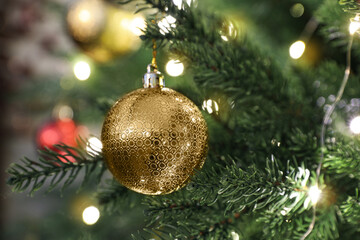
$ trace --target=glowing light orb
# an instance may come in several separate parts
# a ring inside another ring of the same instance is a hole
[[[290,9],[290,13],[292,17],[297,18],[301,17],[304,13],[304,7],[301,3],[297,3],[293,5]]]
[[[225,41],[228,41],[228,38],[226,36],[222,35],[221,34],[221,38]]]
[[[86,150],[89,154],[95,155],[99,153],[102,149],[102,143],[99,139],[95,137],[90,137],[92,138],[89,138],[87,143]]]
[[[170,28],[175,28],[176,26],[175,21],[176,23],[176,19],[170,15],[168,15],[160,21],[159,20],[158,25],[160,29],[160,33],[163,35],[166,35],[164,34],[169,33]]]
[[[356,18],[351,19],[351,21],[349,25],[349,33],[352,35],[360,29],[360,17],[358,16],[354,17]]]
[[[232,240],[239,240],[239,234],[233,231],[231,232]]]
[[[217,114],[219,110],[219,107],[217,102],[211,99],[207,99],[209,100],[204,100],[203,102],[202,109],[207,111],[210,115],[211,114],[214,112]]]
[[[73,111],[71,107],[67,105],[63,105],[59,106],[56,110],[58,111],[58,118],[61,120],[72,119],[73,117]]]
[[[142,35],[143,32],[142,31],[146,26],[145,19],[142,17],[135,17],[131,22],[129,26],[132,33],[138,36]]]
[[[178,60],[169,60],[167,64],[166,65],[166,72],[171,76],[175,77],[179,76],[183,73],[184,69],[184,65]]]
[[[175,5],[179,8],[177,9],[183,9],[184,7],[184,2],[188,3],[186,4],[190,6],[190,5],[192,1],[193,0],[172,0],[174,4]]]
[[[79,80],[82,81],[86,80],[90,77],[91,71],[90,65],[86,62],[84,61],[80,61],[75,64],[73,69],[75,77]]]
[[[289,51],[290,57],[294,59],[298,59],[302,56],[305,51],[306,46],[304,42],[299,40],[300,41],[297,41],[290,46]]]
[[[308,193],[309,196],[312,203],[315,204],[317,203],[321,195],[321,190],[319,189],[317,185],[313,185],[315,186],[310,187]]]
[[[229,41],[229,38],[232,39],[236,38],[237,32],[233,24],[234,23],[229,22],[227,23],[225,23],[223,29],[219,32],[223,41]]]
[[[353,118],[350,123],[350,127],[349,125],[351,132],[353,132],[355,134],[359,134],[360,132],[360,116],[356,116],[358,117]]]
[[[84,9],[80,11],[78,17],[81,22],[85,23],[89,21],[91,17],[91,15],[89,11],[85,9]]]
[[[88,225],[92,225],[96,223],[98,220],[100,216],[100,213],[98,209],[94,206],[90,206],[85,209],[84,210],[82,214],[83,222]]]

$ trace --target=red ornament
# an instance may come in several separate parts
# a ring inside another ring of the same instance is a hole
[[[76,162],[73,156],[65,156],[69,154],[54,147],[55,144],[64,144],[73,147],[77,147],[78,145],[76,141],[79,137],[85,138],[88,132],[86,126],[76,126],[75,122],[71,119],[64,119],[52,121],[46,124],[38,131],[37,136],[37,144],[41,149],[48,148],[64,156],[59,159],[64,163],[69,162]],[[74,151],[70,151],[75,155],[76,154]]]

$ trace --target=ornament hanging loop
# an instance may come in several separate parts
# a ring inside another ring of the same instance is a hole
[[[153,46],[152,47],[153,51],[152,52],[152,56],[153,56],[151,65],[156,69],[157,69],[156,56],[157,56],[156,41],[155,39],[152,39]]]
[[[144,75],[143,80],[143,87],[146,88],[161,88],[165,86],[165,83],[163,75],[157,69],[157,65],[156,61],[157,51],[156,40],[152,39],[153,46],[152,47],[153,51],[152,52],[152,62],[147,67],[147,71]],[[154,24],[157,22],[154,20],[152,20],[152,23]]]

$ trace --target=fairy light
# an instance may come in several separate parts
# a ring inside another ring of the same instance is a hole
[[[290,9],[290,13],[292,17],[297,18],[301,17],[304,13],[304,7],[301,3],[297,3],[293,5]]]
[[[226,36],[222,35],[221,34],[221,38],[225,41],[228,41],[228,38]]]
[[[143,35],[142,34],[142,28],[143,30],[146,26],[145,19],[143,17],[139,16],[137,17],[135,17],[130,23],[129,27],[132,32],[137,36]]]
[[[92,225],[96,223],[100,217],[100,211],[94,206],[90,206],[86,208],[85,208],[82,214],[83,222],[88,225]]]
[[[219,107],[217,102],[211,99],[207,99],[209,100],[204,100],[203,102],[202,109],[207,111],[210,115],[211,114],[214,112],[217,114],[219,110]]]
[[[90,65],[87,62],[83,61],[78,61],[74,66],[73,71],[76,78],[81,81],[87,80],[90,77],[91,71]]]
[[[164,34],[169,33],[169,29],[172,28],[176,27],[176,23],[175,25],[176,19],[170,15],[169,15],[165,17],[160,21],[159,20],[158,25],[160,29],[160,33],[163,35],[166,35]]]
[[[179,10],[182,9],[184,9],[184,2],[188,3],[186,4],[190,6],[191,2],[193,1],[191,0],[172,0],[172,2],[173,2],[175,6],[177,6]]]
[[[306,46],[304,42],[300,40],[295,42],[290,46],[289,51],[290,57],[294,59],[298,59],[302,56],[305,51]]]
[[[353,118],[350,123],[350,127],[349,125],[351,132],[353,132],[355,134],[359,134],[360,132],[360,116],[356,116],[358,117]]]
[[[70,106],[66,105],[62,105],[55,109],[58,111],[57,115],[58,113],[58,118],[61,120],[72,119],[73,117],[73,110]]]
[[[225,24],[227,25],[226,26],[225,29],[219,31],[220,33],[220,35],[223,41],[229,41],[229,37],[231,38],[235,38],[237,34],[237,32],[233,24],[234,23],[229,22]]]
[[[319,189],[317,185],[316,185],[309,187],[308,194],[310,199],[312,203],[312,204],[316,204],[320,198],[321,194],[321,190]]]
[[[85,23],[89,22],[90,18],[91,18],[91,14],[90,13],[87,9],[84,9],[80,11],[78,17],[81,22]]]
[[[103,146],[101,141],[97,138],[96,137],[93,137],[89,138],[86,145],[86,151],[90,154],[95,155],[99,153],[102,149]]]
[[[351,21],[349,25],[349,31],[350,35],[354,35],[355,31],[356,33],[360,28],[360,18],[357,14],[357,16],[354,16],[356,17],[350,20]]]
[[[231,232],[232,240],[239,240],[239,234],[234,231]]]
[[[184,65],[179,60],[175,60],[171,59],[173,60],[169,60],[166,65],[166,72],[171,76],[175,77],[179,76],[183,73],[184,69]]]

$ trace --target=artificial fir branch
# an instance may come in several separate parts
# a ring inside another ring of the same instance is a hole
[[[214,223],[210,223],[210,227],[201,229],[199,226],[199,232],[194,232],[194,224],[187,226],[183,223],[179,221],[177,225],[164,224],[156,228],[147,228],[144,230],[157,236],[161,239],[166,239],[168,240],[176,238],[185,239],[192,239],[190,240],[199,239],[231,239],[232,237],[231,232],[236,233],[234,232],[236,221],[241,215],[237,213],[232,216],[225,217],[218,221]]]
[[[154,231],[160,231],[167,236],[173,236],[187,238],[191,236],[198,236],[200,232],[212,234],[211,236],[223,237],[220,232],[229,233],[223,229],[223,225],[217,225],[221,231],[212,231],[212,226],[217,222],[221,222],[230,215],[237,214],[245,209],[250,212],[253,212],[260,209],[264,209],[269,212],[268,216],[278,214],[284,210],[288,216],[294,217],[303,213],[308,208],[302,208],[307,198],[306,191],[306,185],[309,180],[309,171],[302,168],[290,168],[284,171],[280,170],[276,160],[273,159],[268,161],[267,166],[262,170],[251,167],[245,170],[238,168],[234,162],[225,168],[221,167],[198,173],[185,190],[167,196],[159,197],[151,197],[145,198],[145,203],[148,207],[146,213],[149,222],[148,226],[153,226]],[[187,219],[186,222],[179,221],[179,219]],[[286,222],[278,222],[279,226]]]
[[[218,214],[219,210],[224,207],[219,205],[215,206],[202,206],[197,202],[192,202],[188,201],[188,203],[183,203],[183,205],[179,205],[167,203],[164,203],[163,206],[153,207],[147,213],[148,215],[153,221],[149,223],[146,229],[147,232],[157,232],[157,234],[165,239],[172,239],[171,236],[183,239],[206,239],[215,237],[217,239],[226,239],[229,235],[230,231],[234,229],[233,223],[239,216],[238,212],[237,214],[225,216]],[[182,219],[188,219],[185,222],[179,221],[179,217]],[[156,203],[151,203],[152,205],[156,205]]]
[[[218,201],[226,203],[225,213],[231,211],[240,211],[246,207],[255,210],[267,207],[273,203],[287,198],[288,202],[291,202],[290,197],[294,192],[303,192],[304,182],[305,175],[302,169],[300,173],[294,168],[283,171],[280,169],[276,160],[273,158],[270,160],[266,161],[266,167],[263,171],[251,165],[246,171],[238,167],[235,163],[227,165],[225,169],[213,169],[209,171],[197,174],[193,182],[189,184],[188,190],[191,191],[193,196],[198,198],[203,204],[211,205]],[[220,175],[221,179],[215,182],[208,181],[215,178]]]
[[[109,212],[113,212],[121,210],[120,206],[124,206],[132,208],[139,204],[144,196],[135,192],[131,191],[117,182],[115,179],[109,179],[104,183],[107,185],[100,187],[101,191],[97,193],[97,198],[100,206],[105,210]]]
[[[177,29],[169,27],[165,33],[161,33],[158,25],[151,22],[152,21],[147,22],[147,26],[145,33],[142,37],[143,40],[149,40],[156,39],[161,41],[168,40],[175,40],[201,43],[208,42],[213,43],[216,39],[220,40],[220,35],[212,30],[220,28],[222,21],[219,17],[209,13],[205,14],[196,8],[191,8],[186,4],[184,4],[184,9],[179,9],[172,1],[160,0],[144,0],[142,6],[140,3],[140,9],[146,10],[144,9],[153,8],[159,10],[160,13],[165,13],[172,16],[177,20],[176,24],[178,25]]]
[[[358,12],[360,11],[360,5],[358,1],[354,0],[339,0],[339,4],[343,6],[344,11],[353,12],[357,13]]]
[[[348,196],[348,198],[340,205],[340,209],[343,217],[346,223],[350,224],[352,228],[352,230],[353,228],[358,235],[360,231],[360,200],[359,191],[357,188],[355,196]]]
[[[298,214],[294,216],[290,215],[283,215],[277,212],[270,212],[266,211],[262,213],[262,216],[257,220],[264,223],[264,232],[268,238],[265,239],[281,239],[298,240],[306,231],[313,217],[307,211],[303,211]],[[312,232],[306,239],[312,240],[316,240],[320,238],[328,240],[335,239],[339,236],[337,226],[337,221],[336,212],[334,206],[329,209],[325,209],[319,212],[317,218],[317,223],[314,228]]]
[[[354,139],[351,141],[347,140],[347,141],[339,136],[336,143],[332,146],[330,146],[324,160],[324,167],[329,175],[331,175],[333,179],[344,179],[348,178],[349,179],[354,178],[360,181],[360,153],[359,140]]]
[[[61,191],[74,182],[79,175],[80,171],[84,170],[84,177],[82,184],[86,183],[90,178],[92,176],[96,175],[97,182],[99,182],[105,169],[101,154],[99,153],[90,155],[84,152],[83,150],[60,144],[61,145],[53,145],[59,152],[54,151],[50,149],[41,150],[38,161],[34,161],[27,158],[22,159],[20,164],[16,163],[12,164],[7,171],[11,175],[7,182],[11,186],[13,187],[13,191],[20,192],[27,190],[29,190],[31,195],[42,187],[49,180],[49,186],[47,186],[47,192],[51,191],[58,186],[62,186]],[[74,162],[70,161],[69,159],[73,160]]]

